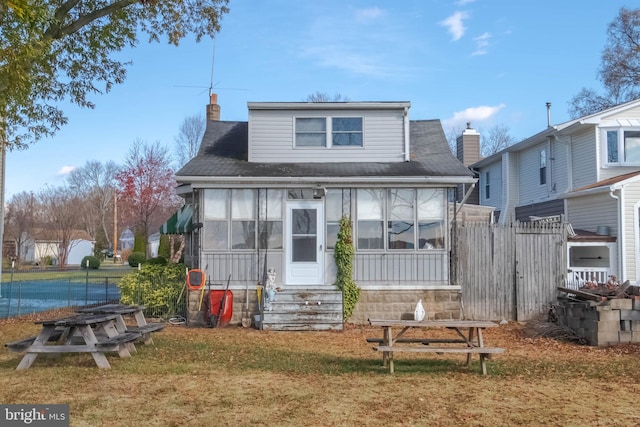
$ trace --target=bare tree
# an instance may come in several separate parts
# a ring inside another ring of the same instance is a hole
[[[104,164],[94,160],[86,163],[83,167],[73,170],[67,178],[70,190],[84,202],[85,207],[82,212],[84,228],[92,238],[98,242],[104,242],[109,247],[114,247],[110,238],[113,225],[114,200],[116,188],[116,182],[115,178],[121,167],[111,160]]]
[[[499,124],[491,127],[487,132],[485,137],[481,139],[481,153],[482,157],[488,157],[508,147],[516,142],[515,138],[509,134],[509,128],[505,125]]]
[[[460,124],[460,125],[450,127],[446,132],[446,137],[450,150],[455,157],[457,154],[457,138],[462,134],[465,129],[464,125]]]
[[[308,95],[306,99],[307,102],[349,102],[350,100],[349,98],[339,93],[334,94],[333,97],[328,94],[329,93],[317,91],[316,92]]]
[[[183,121],[180,127],[178,136],[175,137],[176,146],[175,147],[176,156],[179,167],[183,166],[191,159],[196,156],[206,127],[206,121],[204,115],[195,114],[195,115],[186,117]]]
[[[81,201],[79,197],[67,187],[47,187],[38,193],[38,196],[42,209],[39,213],[38,223],[42,227],[36,237],[53,242],[57,245],[58,264],[62,267],[66,266],[69,254],[73,247],[78,244],[83,235],[83,231],[77,227],[82,218],[80,205]]]
[[[35,194],[27,192],[22,192],[13,196],[7,203],[7,212],[5,218],[5,239],[14,241],[16,250],[15,252],[16,260],[19,265],[26,255],[27,248],[26,241],[33,236],[35,222],[36,204],[37,204]]]
[[[591,89],[583,88],[569,103],[570,114],[574,118],[598,112],[624,102],[630,101],[640,96],[640,9],[628,9],[622,6],[618,15],[609,25],[607,31],[607,44],[602,54],[599,72],[599,79],[603,83],[605,90],[604,96]]]

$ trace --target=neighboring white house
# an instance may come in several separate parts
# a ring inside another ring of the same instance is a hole
[[[23,243],[19,249],[20,258],[23,263],[41,263],[48,259],[55,265],[58,263],[60,248],[60,241],[55,238],[54,233],[49,233],[44,230],[37,230],[38,237],[24,235],[22,241]],[[76,231],[77,238],[72,240],[69,244],[69,250],[67,258],[67,265],[80,265],[83,258],[94,254],[94,248],[95,242],[84,231]]]
[[[476,182],[472,173],[452,155],[439,120],[409,120],[410,102],[249,102],[247,122],[219,122],[219,108],[214,95],[208,109],[207,128],[198,154],[177,173],[178,191],[194,209],[186,237],[185,262],[207,271],[213,282],[225,282],[230,274],[233,288],[242,290],[261,281],[264,264],[275,269],[279,286],[310,290],[333,289],[336,275],[334,252],[341,216],[346,215],[352,219],[355,251],[355,280],[364,293],[357,311],[363,320],[376,307],[384,307],[389,314],[398,315],[430,292],[449,292],[456,302],[459,289],[454,289],[449,280],[450,250],[448,200],[456,186]]]
[[[640,99],[590,115],[549,127],[541,132],[491,156],[471,163],[470,167],[478,173],[479,204],[496,208],[495,215],[500,222],[564,215],[577,234],[569,240],[569,266],[574,278],[585,280],[593,277],[599,281],[606,281],[610,273],[622,280],[630,280],[633,284],[640,281]]]

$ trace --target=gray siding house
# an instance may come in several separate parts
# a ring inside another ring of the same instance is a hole
[[[568,241],[569,282],[577,286],[589,280],[606,282],[612,274],[622,281],[629,280],[636,285],[640,282],[640,100],[635,100],[600,112],[546,128],[541,132],[489,157],[470,162],[470,167],[475,170],[479,179],[479,204],[496,208],[495,215],[501,221],[526,221],[537,218],[563,215],[576,232]]]
[[[191,226],[187,228],[186,263],[206,271],[212,284],[223,284],[229,277],[234,299],[234,320],[244,311],[246,287],[251,288],[250,312],[256,313],[255,293],[256,283],[264,281],[267,268],[275,270],[279,298],[284,298],[289,291],[305,295],[335,290],[336,269],[333,254],[341,217],[348,216],[352,219],[355,251],[354,279],[363,292],[351,321],[364,323],[368,317],[398,318],[405,313],[412,313],[418,300],[422,299],[432,317],[450,318],[457,315],[459,291],[449,283],[450,246],[448,201],[456,186],[473,184],[476,180],[468,169],[452,155],[439,120],[409,120],[410,102],[249,102],[247,122],[220,121],[217,99],[214,94],[209,106],[206,131],[198,154],[177,172],[178,192],[194,210]],[[314,323],[314,313],[307,312],[304,317],[305,326]],[[267,313],[263,313],[263,326],[268,327]],[[317,303],[311,296],[304,303]]]

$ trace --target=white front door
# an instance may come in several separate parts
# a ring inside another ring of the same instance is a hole
[[[287,203],[286,220],[286,283],[290,285],[309,285],[324,284],[324,235],[323,230],[324,222],[323,201],[291,201]]]

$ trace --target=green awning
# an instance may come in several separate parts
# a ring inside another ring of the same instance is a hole
[[[159,230],[161,234],[183,234],[191,232],[193,228],[192,223],[192,219],[194,212],[194,206],[191,204],[187,204],[175,213],[161,226]]]

